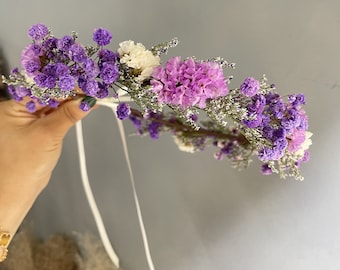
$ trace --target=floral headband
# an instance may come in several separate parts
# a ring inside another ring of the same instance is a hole
[[[176,38],[147,49],[140,43],[125,41],[119,44],[119,48],[113,51],[105,47],[111,43],[112,35],[108,30],[101,28],[95,29],[93,33],[94,46],[84,46],[78,42],[76,33],[58,38],[54,37],[48,27],[43,24],[35,24],[29,29],[28,34],[32,41],[22,52],[21,61],[22,71],[15,67],[8,78],[3,78],[14,100],[20,101],[25,97],[31,98],[26,104],[27,110],[34,113],[37,104],[54,108],[62,101],[77,96],[83,96],[80,109],[87,111],[98,101],[102,104],[116,104],[117,117],[121,120],[130,119],[136,128],[138,134],[149,134],[152,139],[158,139],[160,132],[171,132],[180,150],[191,152],[202,151],[209,146],[216,147],[215,158],[219,160],[228,158],[234,167],[247,167],[255,155],[262,163],[262,174],[278,173],[282,178],[289,176],[302,180],[299,168],[302,163],[308,161],[312,133],[308,131],[308,118],[303,108],[305,100],[304,94],[293,94],[283,97],[275,92],[275,85],[268,82],[265,76],[258,80],[252,77],[247,77],[239,87],[230,90],[229,86],[232,76],[225,77],[225,69],[232,69],[236,66],[219,57],[204,61],[191,58],[172,57],[162,64],[160,58],[179,43]],[[132,107],[128,104],[131,100],[136,105]]]

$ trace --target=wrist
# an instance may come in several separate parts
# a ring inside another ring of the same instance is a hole
[[[8,179],[5,181],[0,180],[1,185],[0,206],[0,211],[1,215],[0,220],[0,225],[2,230],[11,234],[14,235],[27,214],[30,209],[41,192],[45,186],[44,184],[35,182],[34,185],[31,181],[27,180],[27,184],[17,183],[19,182],[12,179]]]

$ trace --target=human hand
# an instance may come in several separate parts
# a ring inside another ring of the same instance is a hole
[[[0,226],[14,233],[35,200],[40,193],[48,183],[53,170],[57,163],[61,153],[63,139],[69,129],[79,120],[86,116],[89,112],[84,112],[79,109],[80,100],[74,100],[66,101],[56,109],[44,108],[40,108],[34,113],[29,113],[26,108],[24,103],[11,100],[0,102],[0,185],[1,189],[0,194]]]

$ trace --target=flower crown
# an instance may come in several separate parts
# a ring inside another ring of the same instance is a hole
[[[33,41],[22,51],[21,62],[22,70],[13,69],[8,79],[3,78],[14,100],[20,101],[25,97],[31,98],[26,104],[28,111],[34,113],[37,104],[54,108],[64,100],[83,95],[80,109],[87,111],[99,100],[101,104],[112,103],[117,104],[116,111],[118,119],[131,119],[139,134],[149,134],[151,138],[158,139],[160,132],[171,131],[180,150],[191,152],[202,151],[210,144],[216,148],[215,159],[229,158],[235,167],[247,167],[255,155],[262,161],[262,174],[278,173],[282,178],[289,176],[302,180],[299,168],[301,163],[308,161],[312,133],[308,131],[308,118],[302,107],[305,103],[304,94],[294,94],[283,97],[276,93],[274,84],[269,84],[265,75],[259,80],[252,77],[246,78],[240,87],[232,89],[227,88],[233,76],[225,77],[224,69],[236,67],[219,57],[204,61],[198,60],[192,57],[184,59],[174,57],[161,64],[160,56],[179,43],[176,38],[147,49],[140,43],[125,41],[119,44],[119,48],[115,52],[104,47],[110,44],[112,36],[108,30],[100,28],[94,30],[93,36],[96,46],[84,46],[78,42],[76,33],[59,38],[54,37],[48,27],[43,24],[34,24],[27,33]],[[138,106],[130,107],[127,101],[132,101]],[[205,119],[199,119],[200,113],[204,113]]]

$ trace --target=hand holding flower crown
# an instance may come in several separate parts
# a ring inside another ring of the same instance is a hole
[[[37,105],[55,108],[62,101],[79,95],[84,97],[80,108],[86,112],[100,99],[102,105],[109,102],[117,104],[117,117],[122,120],[128,118],[133,122],[139,134],[148,134],[155,139],[163,132],[168,131],[172,133],[180,149],[189,152],[201,151],[210,145],[217,148],[215,156],[219,161],[225,157],[229,158],[234,166],[247,167],[254,154],[263,162],[262,169],[263,174],[279,173],[281,177],[291,176],[302,180],[299,170],[300,163],[308,161],[311,134],[308,130],[308,118],[302,107],[305,103],[304,94],[290,95],[286,100],[274,91],[276,86],[268,84],[265,75],[260,81],[250,77],[246,78],[239,88],[229,89],[228,85],[232,77],[225,77],[224,68],[234,68],[234,64],[228,62],[219,57],[205,61],[200,61],[193,58],[182,59],[178,57],[171,58],[162,66],[160,56],[167,53],[168,49],[177,46],[177,38],[157,45],[148,50],[142,44],[131,41],[121,42],[116,52],[103,47],[110,44],[112,36],[108,30],[100,28],[94,30],[93,36],[96,46],[84,46],[77,42],[77,33],[59,38],[54,37],[44,24],[35,24],[29,30],[29,35],[34,42],[23,50],[21,61],[23,70],[14,69],[9,78],[4,80],[9,86],[10,93],[15,100],[20,101],[25,97],[29,97],[26,107],[30,112],[34,112]],[[132,108],[122,100],[132,101],[137,105]],[[200,112],[204,112],[208,119],[200,120]]]

